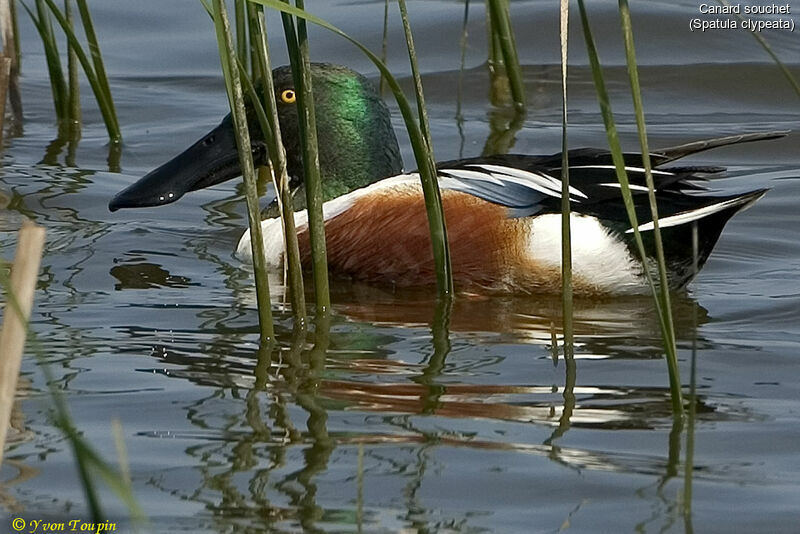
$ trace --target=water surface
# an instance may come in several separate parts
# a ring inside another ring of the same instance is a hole
[[[4,257],[12,256],[20,213],[47,227],[48,239],[32,322],[42,361],[47,362],[81,432],[112,462],[116,457],[110,422],[121,420],[135,494],[151,521],[147,531],[240,532],[276,531],[465,532],[796,532],[800,519],[800,365],[800,247],[797,236],[800,163],[796,137],[704,153],[691,162],[729,166],[728,178],[712,184],[721,190],[773,189],[763,200],[731,221],[700,277],[674,301],[682,380],[688,387],[694,367],[696,386],[691,515],[683,516],[687,433],[673,429],[666,370],[653,306],[648,298],[576,301],[576,361],[568,366],[551,341],[560,334],[560,301],[542,297],[465,295],[456,300],[446,337],[433,321],[436,309],[428,291],[402,291],[335,281],[328,351],[313,350],[314,335],[293,340],[290,319],[276,302],[280,349],[271,358],[259,352],[251,270],[231,255],[245,222],[241,188],[234,181],[190,196],[167,208],[109,213],[105,205],[114,193],[196,140],[225,114],[226,104],[212,27],[198,2],[106,1],[92,4],[125,140],[119,172],[109,167],[106,134],[86,87],[83,137],[74,154],[50,144],[56,134],[42,49],[28,20],[22,17],[24,135],[6,141],[0,183],[6,201],[0,245]],[[756,41],[745,32],[690,33],[696,2],[638,2],[633,13],[651,146],[664,146],[706,137],[772,129],[800,131],[800,100]],[[483,8],[472,2],[464,72],[459,73],[462,2],[410,2],[438,159],[479,155],[492,130],[508,120],[509,112],[489,105]],[[87,518],[86,507],[69,446],[49,417],[51,403],[39,363],[31,349],[23,364],[18,405],[1,475],[2,519]],[[531,110],[512,147],[520,153],[552,153],[560,148],[557,15],[552,2],[511,3]],[[634,150],[636,137],[614,4],[588,2],[624,143]],[[570,46],[570,141],[573,146],[604,146],[605,138],[576,18]],[[308,2],[311,9],[379,51],[384,2]],[[344,63],[375,78],[375,69],[351,45],[323,31],[311,31],[314,59]],[[776,31],[763,34],[796,76],[800,76],[797,34]],[[400,29],[395,21],[390,31],[389,61],[409,86]],[[104,489],[103,504],[109,519],[127,523],[125,508]],[[274,63],[285,62],[278,21],[272,16]],[[406,163],[413,166],[406,137],[399,136]]]

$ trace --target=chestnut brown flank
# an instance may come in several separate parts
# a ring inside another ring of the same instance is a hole
[[[404,286],[435,285],[435,273],[427,218],[420,186],[405,186],[384,190],[356,200],[352,206],[326,223],[326,234],[329,268],[332,272],[349,275],[360,280]],[[468,194],[446,190],[441,193],[450,246],[453,275],[457,289],[481,288],[490,289],[544,289],[559,284],[559,270],[535,268],[520,248],[525,245],[527,227],[521,219],[507,219],[507,208],[484,201]],[[310,265],[310,252],[307,228],[303,227],[298,234],[303,265]]]

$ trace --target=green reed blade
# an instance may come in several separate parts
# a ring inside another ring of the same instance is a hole
[[[252,80],[258,81],[263,79],[262,66],[257,59],[259,53],[258,51],[260,40],[257,29],[259,24],[258,19],[258,11],[253,8],[257,7],[249,2],[246,2],[246,10],[248,27],[247,31],[249,48],[250,64],[250,76]]]
[[[321,179],[319,165],[317,134],[307,31],[305,21],[299,17],[295,28],[294,22],[289,15],[282,17],[295,87],[302,155],[305,174],[304,178],[310,243],[312,256],[312,273],[314,280],[315,304],[317,315],[330,313],[330,300],[324,220],[322,208],[323,200]],[[296,0],[296,9],[304,13],[303,0]]]
[[[269,74],[264,80],[264,102],[271,102],[273,112],[269,118],[262,105],[262,99],[250,78],[247,76],[245,66],[237,59],[243,88],[247,91],[267,145],[272,166],[272,175],[280,215],[283,225],[284,248],[288,266],[288,282],[294,322],[294,329],[299,332],[305,332],[307,327],[303,277],[293,211],[292,207],[293,197],[288,185],[289,181],[286,169],[285,151],[281,142],[277,112],[266,35],[266,26],[263,20],[263,12],[250,12],[263,7],[248,3],[248,18],[251,25],[249,33],[255,56],[250,63],[255,69],[264,70]],[[212,7],[204,0],[200,1],[213,20]],[[274,132],[278,132],[276,138]]]
[[[236,52],[239,63],[244,66],[243,71],[247,72],[248,60],[247,27],[247,19],[245,9],[246,0],[234,0],[234,12],[236,48]]]
[[[636,60],[632,26],[629,6],[627,0],[619,0],[619,7],[626,52],[626,58],[644,168],[652,219],[658,269],[664,328],[663,334],[668,366],[674,414],[683,414],[680,374],[677,358],[677,352],[665,258],[663,248],[663,244],[658,219],[658,214],[649,148]]]
[[[414,84],[419,124],[423,140],[426,146],[425,157],[428,170],[432,175],[436,177],[436,164],[433,152],[432,140],[427,115],[421,78],[419,71],[405,0],[398,0],[399,7],[404,30]],[[433,200],[431,204],[432,209],[442,211],[441,222],[434,222],[434,218],[429,217],[429,230],[432,235],[436,233],[441,234],[441,243],[444,247],[435,254],[436,261],[437,285],[439,289],[440,296],[452,295],[454,291],[453,285],[451,261],[446,228],[446,222],[441,205],[441,193],[437,184],[425,196],[430,195]]]
[[[78,74],[78,61],[76,53],[73,46],[68,44],[68,81],[69,85],[68,94],[68,120],[69,138],[80,137],[81,106],[80,108],[80,92]],[[70,27],[74,29],[74,20],[72,12],[72,5],[70,0],[64,0],[64,11],[65,17]]]
[[[505,67],[505,72],[508,77],[511,91],[515,106],[519,112],[525,109],[525,93],[522,72],[519,61],[510,18],[509,4],[508,0],[486,0],[491,13],[491,31],[500,47]]]
[[[387,83],[397,102],[408,133],[420,174],[430,226],[438,228],[431,236],[433,244],[434,257],[437,266],[437,284],[440,294],[447,291],[448,286],[439,276],[441,272],[438,266],[444,264],[446,258],[442,252],[446,247],[444,232],[439,230],[444,228],[443,212],[440,203],[437,207],[433,189],[438,187],[435,173],[431,172],[427,165],[426,145],[424,141],[410,104],[397,81],[383,62],[367,47],[338,28],[320,18],[276,0],[250,0],[250,1],[296,16],[328,30],[346,39],[358,48],[367,56],[386,79]]]
[[[408,52],[415,92],[419,121],[423,137],[427,144],[429,153],[432,157],[433,145],[427,115],[421,78],[419,71],[415,49],[405,0],[398,0],[398,4],[401,16]]]
[[[69,44],[74,47],[75,53],[83,68],[101,112],[110,138],[113,143],[120,143],[122,138],[118,122],[107,84],[96,72],[75,34],[70,27],[65,18],[52,0],[43,0],[48,6],[67,37]]]
[[[561,200],[562,226],[562,306],[565,358],[572,356],[574,339],[573,328],[573,299],[570,210],[569,167],[567,129],[568,125],[567,106],[567,78],[568,56],[568,0],[560,0],[560,30],[562,105],[562,151],[561,174],[562,189]]]
[[[13,53],[14,59],[12,63],[13,67],[12,70],[16,70],[17,75],[21,68],[21,62],[20,41],[16,3],[14,0],[9,2],[9,8],[11,20],[11,30],[13,33],[13,45],[14,49]]]
[[[222,69],[233,120],[243,177],[251,236],[251,242],[260,329],[262,340],[274,339],[274,329],[272,317],[268,277],[265,256],[255,172],[252,156],[250,138],[236,54],[224,0],[213,0],[214,23]]]
[[[383,30],[381,52],[381,60],[386,64],[388,51],[388,32],[389,10],[389,0],[385,0],[384,5]],[[381,77],[379,87],[379,94],[382,96],[385,90],[385,81],[382,75]]]
[[[669,353],[675,346],[669,342],[671,338],[666,315],[670,310],[664,308],[648,266],[647,256],[638,226],[638,222],[627,176],[624,159],[611,108],[610,101],[606,88],[588,18],[583,0],[578,0],[578,4],[587,50],[589,57],[595,86],[606,131],[610,149],[625,206],[633,231],[635,244],[643,265],[643,271],[653,294],[664,344],[665,352]],[[676,388],[670,371],[670,385],[674,414],[679,417],[683,412],[682,398],[679,380]],[[672,356],[667,355],[668,366]]]
[[[266,124],[262,125],[267,143],[272,164],[274,185],[283,226],[290,296],[295,326],[305,328],[306,324],[306,310],[302,269],[294,217],[292,193],[289,184],[285,151],[281,138],[274,84],[272,74],[263,7],[248,3],[248,10],[253,11],[255,16],[250,18],[255,24],[250,27],[250,33],[256,40],[254,49],[255,53],[252,63],[254,67],[258,65],[262,74],[263,101],[269,111],[264,118]],[[253,100],[258,102],[258,97]]]
[[[37,16],[25,3],[21,4],[32,20],[42,40],[49,76],[54,107],[59,124],[68,117],[68,88],[63,72],[58,47],[48,13],[45,8],[44,0],[36,0]]]
[[[104,119],[107,113],[112,119],[112,123],[115,124],[116,136],[112,135],[112,141],[117,142],[121,142],[121,134],[119,131],[118,121],[111,91],[104,65],[98,39],[95,32],[93,23],[86,0],[76,0],[79,10],[86,37],[90,55],[94,66],[94,71],[97,78],[97,84],[102,91],[104,96],[104,103],[107,108],[103,113]]]

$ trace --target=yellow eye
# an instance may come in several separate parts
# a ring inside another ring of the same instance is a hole
[[[295,91],[291,89],[286,90],[282,91],[280,96],[283,103],[290,104],[296,102],[296,95]]]

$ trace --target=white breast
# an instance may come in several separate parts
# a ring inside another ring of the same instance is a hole
[[[350,208],[356,200],[366,195],[385,189],[409,187],[409,185],[418,186],[419,182],[419,174],[413,173],[391,177],[323,203],[323,216],[325,221],[332,219]],[[267,266],[273,269],[280,269],[283,265],[283,257],[285,248],[282,231],[282,225],[280,219],[265,219],[261,223]],[[252,255],[250,231],[248,228],[241,237],[234,256],[245,262],[252,263]],[[295,212],[295,225],[298,230],[307,225],[307,211]]]

